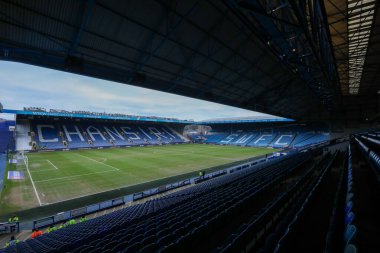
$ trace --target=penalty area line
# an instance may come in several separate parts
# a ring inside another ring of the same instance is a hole
[[[26,163],[26,168],[28,173],[31,180],[32,185],[38,201],[40,206],[42,206],[42,204],[39,196],[34,182],[30,172],[29,169],[28,163],[27,165]]]
[[[78,155],[88,159],[94,162],[107,166],[114,169],[115,170],[119,171],[121,169],[119,169],[115,167],[104,163],[91,158],[83,155],[81,154],[76,154]]]
[[[55,169],[45,169],[43,170],[32,170],[31,173],[37,173],[49,171],[55,171]]]
[[[45,160],[48,162],[57,170],[59,169],[49,160]]]
[[[38,183],[52,181],[66,179],[78,177],[90,175],[97,174],[106,173],[111,172],[116,170],[109,170],[107,171],[96,172],[83,174],[70,176],[55,178],[48,179],[36,181],[34,182]]]

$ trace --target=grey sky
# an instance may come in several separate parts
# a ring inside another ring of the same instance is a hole
[[[132,86],[58,71],[22,64],[4,61],[0,61],[0,101],[6,109],[21,109],[25,106],[30,106],[43,107],[49,109],[82,110],[87,110],[97,112],[106,112],[153,116],[175,117],[183,119],[187,119],[202,120],[210,118],[240,117],[259,116],[264,114],[209,102]],[[9,118],[10,115],[0,114],[0,118]]]

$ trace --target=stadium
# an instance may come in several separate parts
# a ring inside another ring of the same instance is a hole
[[[137,253],[171,252],[276,253],[283,252],[332,253],[379,252],[380,164],[380,99],[379,70],[380,2],[375,0],[322,0],[318,1],[262,0],[182,0],[111,1],[101,0],[64,0],[45,1],[0,0],[0,67],[0,121],[0,253],[116,252]],[[160,105],[164,99],[170,110],[167,114]],[[246,116],[236,116],[234,112],[243,108]],[[108,100],[111,109],[100,112]],[[203,102],[196,107],[188,98]],[[155,108],[154,113],[146,113],[150,104]],[[130,87],[145,89],[136,94]],[[38,79],[29,77],[29,68]]]

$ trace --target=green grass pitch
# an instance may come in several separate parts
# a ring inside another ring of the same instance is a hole
[[[4,183],[5,187],[1,193],[0,208],[0,213],[3,214],[80,197],[109,190],[156,180],[225,164],[273,152],[274,149],[245,147],[188,144],[184,145],[177,145],[142,147],[104,149],[98,150],[86,150],[47,152],[33,153],[27,154],[29,163],[29,173],[23,164],[18,165],[16,170],[24,170],[26,179],[21,181],[7,180],[5,175]],[[9,165],[7,170],[15,170],[14,165]],[[30,171],[32,179],[28,176]]]

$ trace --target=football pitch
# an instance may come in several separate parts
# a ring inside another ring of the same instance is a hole
[[[28,160],[28,170],[24,164],[9,165],[7,170],[15,170],[24,171],[25,180],[8,180],[5,174],[3,190],[1,194],[0,213],[3,214],[77,198],[106,191],[153,181],[193,172],[193,176],[197,176],[197,171],[238,161],[272,152],[272,148],[261,148],[188,144],[178,145],[101,149],[31,153],[27,154]]]

